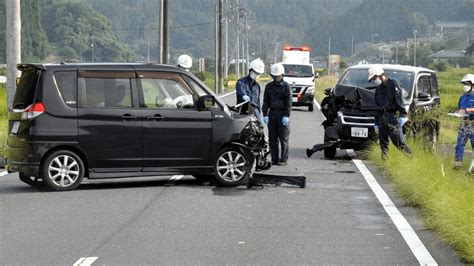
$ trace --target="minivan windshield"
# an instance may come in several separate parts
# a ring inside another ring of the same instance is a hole
[[[19,82],[17,86],[16,91],[13,102],[12,109],[24,109],[33,103],[34,99],[38,76],[38,70],[33,69],[31,70],[26,70],[22,72]]]
[[[285,76],[288,77],[313,77],[313,68],[309,65],[286,64],[285,64],[283,64],[283,65],[285,69]]]
[[[368,74],[367,69],[348,69],[343,75],[337,84],[346,86],[366,88],[370,87],[374,87],[374,83],[367,80]],[[409,98],[413,85],[414,75],[412,72],[389,69],[384,69],[386,75],[389,77],[398,81],[404,90],[403,94],[404,98]]]

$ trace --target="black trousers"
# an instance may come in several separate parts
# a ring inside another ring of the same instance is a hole
[[[288,159],[289,143],[290,125],[287,127],[283,126],[282,121],[283,116],[283,112],[275,111],[269,111],[269,121],[268,125],[269,137],[269,146],[271,155],[272,163],[277,163],[280,161],[287,161]],[[281,157],[280,155],[279,146],[281,146]]]
[[[393,113],[382,113],[378,115],[379,125],[379,142],[381,149],[383,158],[387,155],[389,148],[389,137],[394,145],[399,149],[404,152],[410,154],[411,152],[410,148],[406,145],[405,140],[402,129],[398,121],[398,117]]]

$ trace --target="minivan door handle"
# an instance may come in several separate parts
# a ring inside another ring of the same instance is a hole
[[[124,120],[133,120],[137,119],[137,117],[133,115],[128,114],[124,114],[121,118]]]
[[[160,121],[164,119],[164,117],[159,114],[157,114],[153,116],[148,116],[146,117],[149,121],[150,120]]]

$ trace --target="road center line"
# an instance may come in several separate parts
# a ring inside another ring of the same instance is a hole
[[[0,172],[0,177],[8,174],[8,172],[7,171],[4,171]]]
[[[352,160],[364,177],[367,183],[395,225],[416,258],[421,265],[437,265],[437,263],[426,248],[404,216],[400,212],[380,185],[372,174],[361,160],[355,159],[355,152],[352,150],[346,150],[348,154],[352,157]]]
[[[92,265],[93,262],[99,258],[97,257],[81,257],[80,259],[73,264],[73,266],[87,266]]]

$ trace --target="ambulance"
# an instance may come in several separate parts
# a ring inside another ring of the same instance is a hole
[[[315,79],[317,76],[315,74],[313,65],[309,63],[310,57],[310,48],[305,46],[301,47],[285,46],[283,49],[283,54],[282,63],[285,69],[285,75],[284,80],[290,84],[292,95],[292,106],[307,106],[309,111],[312,112],[314,108]]]

